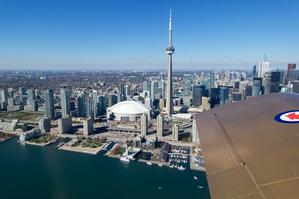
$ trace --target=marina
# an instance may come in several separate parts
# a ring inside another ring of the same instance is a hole
[[[57,143],[54,148],[61,150],[72,152],[88,154],[93,155],[98,155],[101,151],[103,155],[113,158],[117,158],[124,162],[136,161],[150,165],[154,164],[160,167],[164,166],[182,171],[186,170],[188,168],[195,170],[204,171],[204,164],[203,160],[199,157],[190,155],[191,149],[185,145],[181,146],[172,145],[168,154],[167,162],[162,162],[156,159],[154,159],[155,155],[152,155],[156,152],[150,150],[144,151],[142,149],[138,148],[131,147],[120,143],[116,141],[107,140],[106,142],[98,142],[98,144],[91,147],[90,148],[88,144],[86,147],[86,140],[81,140],[77,138],[61,138],[57,137],[49,142],[43,143],[37,143],[30,141],[25,141],[20,144],[26,144],[38,146],[45,147],[52,144]],[[192,163],[189,157],[192,157],[194,162]],[[198,169],[198,164],[200,164],[200,169]],[[88,143],[93,142],[89,139]],[[197,166],[194,169],[194,164]],[[100,140],[99,137],[95,139]]]

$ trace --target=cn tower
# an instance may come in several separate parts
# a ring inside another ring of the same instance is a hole
[[[170,9],[169,26],[169,36],[168,45],[166,49],[166,53],[168,54],[168,74],[167,85],[166,104],[166,112],[168,117],[170,117],[173,112],[173,96],[172,77],[172,54],[173,54],[175,49],[174,48],[172,44],[172,14]]]

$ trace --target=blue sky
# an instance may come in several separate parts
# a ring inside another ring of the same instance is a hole
[[[98,70],[117,69],[167,69],[167,56],[164,51],[167,44],[167,36],[169,8],[173,9],[173,34],[176,51],[174,55],[174,69],[248,69],[262,59],[265,52],[273,68],[285,68],[287,63],[292,62],[298,63],[299,47],[299,1],[295,0],[173,0],[51,0],[18,0],[0,0],[0,69],[38,69],[42,70],[55,69],[94,69]]]

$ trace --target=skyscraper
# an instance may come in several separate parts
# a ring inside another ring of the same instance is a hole
[[[280,81],[281,71],[274,71],[272,72],[271,73],[271,84],[270,93],[272,93],[279,92],[280,90],[280,86],[279,88]]]
[[[220,103],[220,97],[219,99],[220,93],[220,89],[218,88],[211,88],[210,91],[210,100],[211,108],[214,108],[215,105]]]
[[[258,73],[258,77],[259,77],[263,78],[265,73],[268,72],[270,72],[270,63],[266,61],[261,61],[259,64]]]
[[[147,91],[148,90],[148,86],[147,81],[144,81],[143,84],[143,91]]]
[[[117,103],[117,96],[113,94],[109,94],[108,99],[108,103],[109,107],[110,107]]]
[[[202,103],[201,108],[203,111],[210,110],[211,109],[211,105],[209,101],[209,98],[207,97],[202,97]]]
[[[210,83],[209,87],[210,89],[215,87],[215,73],[213,72],[214,73],[210,73],[210,75],[209,82],[210,80],[209,85]]]
[[[102,95],[99,95],[97,100],[98,102],[98,112],[99,116],[101,116],[105,114],[106,110],[106,97]]]
[[[47,90],[46,90],[44,95],[45,99],[46,113],[46,117],[51,119],[51,120],[55,119],[55,115],[54,102],[53,90],[49,89]]]
[[[289,70],[288,81],[289,82],[299,80],[299,70],[293,69],[291,70]]]
[[[20,101],[23,106],[24,104],[24,97],[26,94],[26,89],[23,87],[19,87],[19,91]]]
[[[44,117],[40,119],[39,122],[39,128],[42,132],[43,133],[49,133],[51,128],[51,119],[46,117]]]
[[[99,115],[98,110],[98,92],[94,90],[92,93],[93,107],[93,111],[94,115],[93,118],[95,118]]]
[[[163,78],[160,83],[161,93],[161,97],[164,98],[165,98],[165,94],[166,86],[165,81]]]
[[[246,98],[252,96],[252,86],[248,85],[246,85],[244,89],[244,98]]]
[[[77,99],[77,105],[78,117],[85,117],[86,115],[86,105],[85,107],[86,100],[85,100],[86,98],[84,92],[83,92],[79,93],[79,94],[76,99]]]
[[[179,125],[178,124],[173,124],[172,129],[173,142],[174,141],[179,141]]]
[[[286,78],[285,77],[285,81],[287,84],[290,78],[289,76],[290,74],[290,70],[295,70],[296,68],[296,64],[288,64]]]
[[[35,108],[36,105],[35,102],[36,104],[35,99],[35,93],[34,89],[30,89],[26,92],[28,92],[28,104],[31,108],[32,111],[37,111]]]
[[[7,110],[8,100],[8,92],[5,88],[4,90],[1,90],[0,95],[1,100],[0,98],[1,101],[1,110]]]
[[[204,94],[204,90],[202,86],[200,85],[193,85],[193,96],[192,103],[193,107],[199,107],[202,103],[202,98]]]
[[[191,88],[192,80],[192,76],[189,74],[184,74],[183,77],[183,104],[186,106],[190,107],[190,96]]]
[[[94,113],[93,104],[94,103],[92,98],[91,97],[87,97],[86,100],[86,104],[85,104],[86,106],[86,110],[85,108],[86,112],[86,117],[90,118],[88,117],[92,118],[94,117]]]
[[[261,92],[262,78],[254,78],[253,81],[252,92],[252,96],[256,96],[260,95]]]
[[[155,98],[155,97],[158,92],[158,89],[159,85],[158,81],[155,80],[151,82],[151,98],[153,102]]]
[[[87,136],[93,133],[94,129],[93,124],[93,119],[91,118],[86,118],[88,119],[84,119],[83,122],[83,135]]]
[[[70,94],[69,90],[65,89],[67,88],[62,88],[60,92],[61,104],[62,119],[63,118],[68,117],[70,113]]]
[[[141,135],[142,137],[146,136],[146,135],[148,131],[148,118],[147,114],[142,114],[142,115],[140,119],[141,125],[140,123],[141,127]]]
[[[256,65],[254,65],[252,71],[252,76],[254,79],[257,75],[257,71],[256,67],[257,69]]]
[[[144,99],[144,103],[147,108],[150,109],[151,109],[152,102],[150,97],[145,97]]]
[[[190,74],[184,74],[183,79],[184,89],[183,87],[184,94],[185,96],[189,96],[191,91],[192,77]]]
[[[126,99],[130,99],[130,87],[131,86],[127,85],[125,87],[125,95]]]
[[[119,86],[120,101],[125,101],[126,99],[126,93],[125,86],[122,82]]]
[[[159,107],[161,113],[165,107],[166,102],[165,98],[161,98],[159,101]]]
[[[168,55],[168,72],[167,87],[166,104],[166,110],[167,116],[169,116],[170,117],[173,112],[173,100],[172,75],[172,54],[173,54],[175,49],[174,48],[172,44],[172,18],[171,11],[170,9],[169,27],[169,36],[168,47],[166,48],[166,52]]]
[[[226,87],[220,87],[220,106],[222,106],[226,104],[227,104],[228,98],[228,88]]]
[[[271,74],[272,73],[269,72],[265,73],[263,78],[262,83],[264,90],[264,94],[267,95],[265,94],[270,94],[271,86]]]
[[[72,131],[72,120],[71,118],[67,116],[68,117],[62,118],[61,117],[58,121],[58,132],[61,134],[67,133],[71,133]]]
[[[163,138],[164,125],[163,116],[159,114],[157,118],[157,124],[156,122],[157,127],[156,125],[157,131],[157,137],[161,138],[162,136]]]

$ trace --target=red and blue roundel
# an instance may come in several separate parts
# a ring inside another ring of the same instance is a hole
[[[299,123],[299,110],[291,110],[293,111],[289,111],[283,112],[275,116],[275,120],[278,122],[287,123]]]

